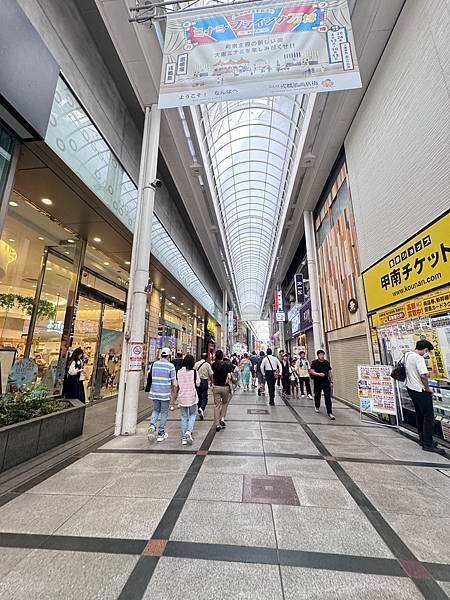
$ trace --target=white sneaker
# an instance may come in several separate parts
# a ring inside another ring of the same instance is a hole
[[[191,445],[193,444],[193,437],[190,431],[187,431],[186,434],[186,439],[188,444]]]
[[[314,397],[310,394],[309,393],[307,397],[309,398],[307,399],[311,399]]]
[[[169,405],[171,406],[169,407],[171,411],[174,411],[175,407],[173,405]]]
[[[316,408],[315,406],[315,412],[318,413],[319,413],[319,408]]]
[[[188,445],[186,444],[188,443],[186,438],[184,437],[183,437],[181,442],[183,446],[184,445]]]
[[[301,397],[303,398],[306,396],[303,394],[301,394]]]
[[[165,432],[161,433],[159,433],[156,439],[158,443],[166,440],[168,438],[168,434]]]
[[[147,435],[148,441],[150,444],[154,443],[156,439],[156,435],[155,434],[156,430],[155,426],[151,425],[150,425],[148,429]]]
[[[328,414],[328,415],[330,419],[331,420],[335,420],[335,418],[333,414],[331,413]]]

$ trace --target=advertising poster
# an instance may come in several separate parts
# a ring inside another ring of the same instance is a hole
[[[363,277],[368,311],[372,312],[380,308],[423,294],[446,284],[450,281],[450,212],[447,213],[364,272]]]
[[[276,0],[253,3],[238,7],[221,5],[215,9],[192,11],[186,14],[180,13],[167,16],[159,101],[159,108],[165,108],[248,98],[334,91],[362,87],[360,79],[347,0],[332,0],[319,2],[314,0]]]
[[[392,367],[380,365],[360,365],[358,368],[358,394],[361,410],[369,412],[396,415],[396,401],[394,381],[390,376]]]

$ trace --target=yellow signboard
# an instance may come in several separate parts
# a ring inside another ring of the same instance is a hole
[[[368,312],[372,312],[379,308],[403,301],[446,284],[450,283],[450,211],[439,219],[363,273],[363,278]]]
[[[400,321],[432,315],[450,311],[450,286],[438,290],[407,301],[379,311],[372,315],[372,323],[374,327],[393,324]]]

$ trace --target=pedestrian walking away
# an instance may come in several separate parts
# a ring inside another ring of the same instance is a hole
[[[252,388],[254,389],[258,386],[256,386],[257,380],[257,372],[258,358],[256,354],[256,351],[253,351],[250,357],[251,365]]]
[[[183,362],[183,356],[182,352],[177,352],[175,357],[172,361],[176,371],[176,373],[181,369]],[[178,405],[174,396],[171,400],[169,408],[173,411],[176,408],[178,408]]]
[[[195,363],[194,368],[198,373],[200,378],[200,384],[198,388],[198,414],[200,419],[204,420],[204,415],[208,401],[208,394],[209,384],[212,384],[213,371],[209,362],[208,361],[208,353],[203,353],[201,359]]]
[[[328,360],[325,359],[325,350],[317,350],[317,359],[313,360],[310,367],[310,374],[314,382],[314,389],[315,411],[318,413],[320,409],[321,399],[321,395],[323,391],[327,414],[331,420],[335,420],[332,410],[331,392],[332,386],[332,368]]]
[[[289,355],[285,352],[281,361],[282,370],[281,371],[281,378],[283,394],[286,398],[290,396],[291,389],[290,370],[290,360]]]
[[[148,397],[153,401],[153,410],[148,431],[148,439],[151,444],[155,441],[161,442],[167,439],[168,435],[165,431],[165,426],[167,421],[171,396],[177,391],[176,371],[175,367],[169,360],[171,352],[169,348],[163,348],[161,352],[161,356],[160,360],[155,361],[151,366],[148,379],[149,393]],[[159,418],[159,428],[157,428]]]
[[[215,407],[215,418],[216,432],[226,427],[225,419],[230,399],[230,390],[231,374],[234,368],[232,363],[224,360],[223,351],[219,350],[215,354],[215,360],[211,366],[213,373],[213,395]]]
[[[261,364],[265,356],[265,355],[264,351],[260,351],[260,353],[257,364],[256,369],[257,376],[258,380],[258,396],[261,396],[261,394],[265,394],[265,386],[266,382],[264,374],[261,370]]]
[[[245,353],[240,363],[241,377],[242,382],[244,390],[249,391],[250,379],[252,367],[252,364],[249,358],[247,353]]]
[[[261,371],[263,374],[267,383],[269,395],[269,405],[274,405],[275,390],[275,386],[276,382],[279,377],[282,370],[282,366],[278,358],[272,355],[272,351],[269,347],[267,350],[267,356],[262,360],[261,365]]]
[[[309,372],[310,368],[310,364],[306,357],[305,352],[301,351],[298,359],[295,365],[296,371],[299,378],[301,396],[304,397],[305,395],[305,387],[306,389],[306,393],[308,398],[312,399],[312,393],[311,389]]]
[[[434,420],[433,394],[429,384],[429,377],[428,370],[425,359],[429,357],[429,353],[434,350],[432,343],[427,340],[420,340],[416,342],[415,350],[406,353],[404,360],[406,375],[406,389],[414,405],[416,417],[416,422],[419,438],[419,442],[424,451],[437,453],[446,456],[444,449],[438,449],[433,442]]]
[[[182,445],[192,445],[193,441],[193,432],[196,418],[198,398],[197,391],[201,381],[198,372],[194,368],[195,359],[192,355],[188,354],[184,357],[181,369],[177,373],[177,379],[178,385],[177,398],[181,413],[181,417]]]

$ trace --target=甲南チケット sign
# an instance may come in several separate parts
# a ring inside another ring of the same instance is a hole
[[[276,0],[272,1],[249,3],[244,6],[221,5],[214,8],[194,10],[167,15],[160,90],[159,107],[164,108],[248,98],[334,91],[361,87],[347,0],[318,1],[312,0]]]
[[[448,212],[437,220],[410,239],[394,251],[363,272],[363,278],[368,312],[372,312],[383,307],[401,302],[449,283],[450,279],[450,213]]]

